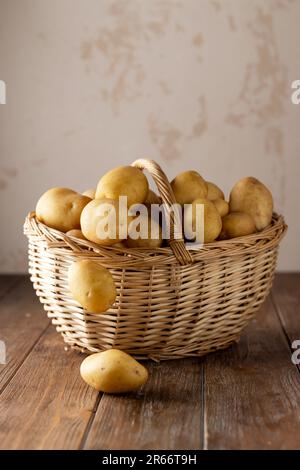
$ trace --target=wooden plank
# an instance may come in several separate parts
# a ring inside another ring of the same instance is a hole
[[[274,301],[275,307],[287,336],[291,346],[294,340],[300,340],[300,320],[299,322],[300,314],[300,273],[284,273],[276,275],[276,276],[272,293],[272,297]]]
[[[300,422],[300,376],[298,371],[291,361],[291,353],[284,334],[270,298],[269,298],[238,344],[226,351],[207,357],[205,367],[205,424],[206,428],[205,437],[205,448],[212,449],[288,449],[299,448]]]
[[[80,377],[79,370],[83,355],[70,350],[65,352],[60,336],[51,324],[42,336],[0,396],[0,449],[78,449],[97,403],[98,393],[86,385]]]
[[[5,342],[6,348],[6,365],[0,364],[0,392],[1,392],[28,354],[42,333],[49,324],[49,320],[43,308],[35,294],[31,283],[28,276],[17,279],[19,280],[8,292],[1,301],[0,308],[0,339]]]
[[[168,450],[191,449],[199,449],[202,445],[201,424],[203,420],[202,407],[202,366],[201,360],[195,359],[169,361],[158,364],[148,363],[150,378],[144,389],[138,394],[118,396],[103,395],[85,444],[84,449],[163,449]]]

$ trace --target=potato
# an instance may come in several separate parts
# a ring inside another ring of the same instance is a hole
[[[85,358],[81,365],[80,370],[81,376],[86,383],[97,390],[107,393],[123,393],[137,390],[148,381],[148,372],[146,368],[129,355],[122,351],[115,349],[110,349],[105,351],[93,354]]]
[[[273,201],[272,194],[265,185],[255,178],[251,177],[245,177],[236,183],[232,189],[230,195],[229,206],[230,204],[230,212],[244,212],[252,216],[256,227],[259,231],[265,228],[271,223],[273,210]]]
[[[241,212],[233,212],[223,217],[222,222],[222,230],[219,238],[222,240],[229,239],[237,237],[249,235],[255,232],[256,230],[255,224],[253,218],[248,214]]]
[[[222,222],[221,217],[218,211],[213,202],[202,198],[197,198],[191,205],[186,207],[184,213],[184,228],[185,234],[189,240],[192,234],[188,228],[191,224],[194,232],[196,229],[196,204],[204,204],[204,243],[208,243],[214,241],[219,235],[221,231],[222,227]]]
[[[229,206],[228,202],[223,199],[219,198],[212,200],[212,201],[217,209],[221,217],[223,217],[228,214],[229,210]]]
[[[143,203],[147,196],[149,187],[147,178],[140,169],[130,166],[122,166],[111,170],[102,177],[99,182],[97,187],[96,194],[96,199],[106,198],[118,200],[119,196],[127,196],[128,208],[133,204]]]
[[[86,239],[83,234],[81,230],[79,229],[73,229],[66,232],[66,235],[74,237],[81,239],[86,240]]]
[[[200,198],[206,198],[208,190],[207,185],[205,181],[200,174],[195,171],[189,171],[183,172],[176,176],[171,182],[171,186],[175,196],[176,201],[180,204],[187,204],[192,203],[195,199]]]
[[[86,190],[82,193],[82,194],[89,197],[89,198],[94,199],[95,199],[96,192],[96,188],[90,188]]]
[[[127,207],[125,207],[121,215],[119,212],[119,201],[111,199],[94,199],[83,209],[81,216],[81,229],[84,236],[91,241],[103,245],[109,246],[119,242],[123,239],[127,238],[128,230],[128,225],[133,218],[134,217],[128,216]],[[127,217],[127,230],[125,226],[126,221]]]
[[[113,304],[116,298],[116,287],[112,276],[108,270],[97,262],[92,260],[80,260],[70,265],[68,273],[68,282],[69,288],[75,300],[77,300],[83,308],[92,313],[99,313],[107,311]]]
[[[215,184],[211,182],[207,181],[206,180],[207,188],[208,188],[207,199],[212,200],[212,201],[216,199],[225,199],[225,197],[223,191]]]
[[[153,218],[149,216],[145,217],[141,215],[132,222],[129,226],[128,237],[125,243],[127,247],[132,248],[144,248],[153,249],[161,247],[162,243],[162,230],[158,222]],[[147,233],[147,238],[142,238],[143,235],[141,225],[145,227],[146,231],[146,223],[148,228]],[[132,238],[134,232],[141,232],[141,237],[136,239]],[[151,229],[155,235],[151,238]],[[136,228],[136,223],[138,223],[138,219],[140,222]]]
[[[90,198],[77,193],[71,189],[57,187],[50,189],[43,194],[38,201],[36,208],[36,215],[37,219],[45,224],[49,227],[65,232],[74,229],[80,229],[80,217],[83,209],[91,200]]]
[[[144,204],[149,204],[147,205],[156,204],[161,204],[162,202],[161,197],[158,196],[155,192],[150,189],[149,188],[148,194],[145,201],[144,200]]]

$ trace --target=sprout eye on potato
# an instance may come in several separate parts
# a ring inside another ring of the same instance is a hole
[[[80,229],[80,218],[83,208],[92,200],[88,197],[77,193],[70,189],[57,187],[47,190],[40,198],[36,207],[36,215],[37,219],[52,228],[65,232],[74,229]]]
[[[146,368],[125,352],[115,349],[111,349],[103,352],[93,354],[85,358],[81,365],[80,370],[81,376],[86,383],[97,390],[107,393],[124,393],[134,391],[144,385],[148,379],[148,372]]]
[[[70,265],[68,273],[68,282],[69,288],[75,300],[77,300],[83,308],[92,313],[101,313],[106,311],[114,304],[116,297],[116,287],[112,276],[109,271],[98,263],[92,260],[81,260]]]

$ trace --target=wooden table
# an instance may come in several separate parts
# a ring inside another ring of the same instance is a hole
[[[256,317],[243,334],[239,343],[224,351],[201,358],[163,362],[158,364],[149,361],[150,379],[145,388],[136,394],[117,396],[99,394],[83,382],[79,374],[79,367],[84,355],[70,350],[66,351],[61,337],[50,323],[26,276],[1,276],[0,281],[0,340],[5,341],[7,349],[7,364],[0,366],[0,447],[4,449],[156,449],[176,450],[183,449],[282,449],[300,448],[300,378],[298,366],[292,363],[292,341],[300,338],[300,274],[277,274],[272,293]]]

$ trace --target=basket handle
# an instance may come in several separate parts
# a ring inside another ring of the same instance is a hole
[[[182,233],[174,233],[178,224],[174,224],[175,218],[180,216],[174,205],[171,211],[171,205],[176,204],[176,200],[173,191],[166,175],[159,165],[154,160],[144,159],[138,159],[131,164],[133,166],[142,170],[147,170],[151,175],[158,189],[163,202],[170,218],[170,237],[169,244],[178,262],[182,265],[192,264],[193,259],[190,253],[186,248],[182,237]]]

